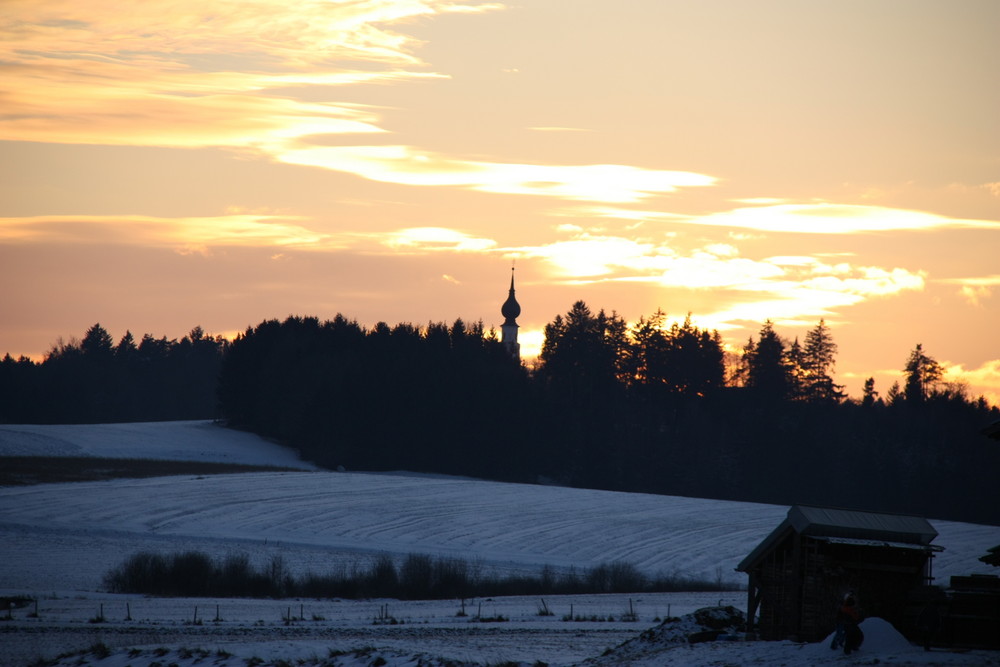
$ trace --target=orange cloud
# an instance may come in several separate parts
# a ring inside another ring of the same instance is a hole
[[[490,239],[473,237],[463,232],[451,229],[438,227],[421,227],[404,229],[384,234],[371,234],[371,238],[381,239],[382,243],[391,248],[400,250],[431,251],[454,251],[477,252],[491,249],[496,246],[496,242]]]
[[[251,215],[230,215],[214,217],[165,218],[149,216],[77,216],[45,216],[0,218],[0,241],[7,243],[67,243],[86,244],[111,243],[171,247],[183,252],[201,251],[210,246],[309,246],[338,247],[331,236],[312,231],[295,222],[300,218]]]
[[[977,368],[966,369],[963,364],[954,364],[946,362],[942,364],[945,370],[944,379],[951,382],[958,382],[966,384],[971,388],[973,396],[984,395],[992,405],[1000,405],[1000,359],[986,361]]]
[[[955,284],[960,285],[959,294],[971,305],[975,307],[981,307],[984,300],[992,297],[994,287],[1000,286],[1000,274],[980,277],[970,278],[945,279],[938,281],[948,284]]]
[[[852,265],[846,262],[828,263],[815,256],[778,256],[760,259],[740,257],[736,248],[729,244],[713,243],[683,255],[667,245],[621,237],[592,235],[580,232],[568,240],[517,249],[520,255],[546,260],[555,277],[577,284],[597,282],[642,282],[669,288],[724,291],[741,295],[738,303],[712,313],[703,313],[700,318],[704,325],[724,330],[741,321],[761,321],[767,317],[780,322],[828,316],[836,309],[857,304],[869,299],[924,289],[926,277],[923,272],[912,272],[905,269]]]
[[[642,211],[609,207],[581,209],[580,213],[603,217],[633,220],[667,220],[697,225],[755,230],[761,232],[819,234],[854,234],[870,232],[941,229],[945,228],[1000,229],[1000,221],[951,218],[924,212],[872,206],[847,205],[828,203],[780,204],[746,207],[700,216],[684,216],[654,211]]]
[[[290,3],[273,0],[141,2],[125,8],[109,0],[31,2],[27,0],[9,0],[4,6],[5,21],[0,21],[0,58],[5,63],[0,95],[4,101],[0,140],[122,145],[255,147],[271,151],[278,145],[306,135],[380,132],[375,115],[355,105],[307,102],[274,90],[439,76],[419,69],[424,65],[411,53],[417,42],[385,27],[400,20],[448,12],[475,12],[496,9],[497,5],[430,0],[405,4],[391,0],[351,3],[306,0]]]
[[[399,145],[377,146],[323,146],[291,148],[279,152],[278,159],[286,163],[319,167],[354,174],[376,181],[415,186],[451,186],[496,193],[548,196],[572,200],[623,203],[635,202],[656,194],[674,192],[680,188],[713,185],[714,177],[689,172],[654,170],[622,165],[542,165],[499,163],[463,160]]]
[[[355,249],[371,254],[392,253],[422,254],[445,251],[470,253],[493,252],[497,245],[494,240],[471,235],[463,231],[439,227],[407,228],[385,232],[346,231],[322,232],[309,227],[304,217],[233,213],[224,216],[171,218],[147,216],[45,216],[0,218],[0,243],[35,243],[126,244],[172,248],[181,253],[208,252],[211,248],[229,246],[290,248],[321,251]],[[283,259],[281,252],[272,255],[272,259]]]

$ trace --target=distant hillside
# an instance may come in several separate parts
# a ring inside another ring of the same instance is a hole
[[[465,558],[486,567],[535,572],[542,566],[585,568],[616,560],[626,561],[649,573],[678,574],[712,580],[743,581],[733,567],[786,516],[786,506],[444,478],[359,473],[299,472],[205,475],[0,488],[0,539],[19,545],[4,557],[5,587],[39,589],[59,588],[94,589],[107,569],[131,552],[197,549],[219,555],[243,551],[260,560],[278,554],[296,572],[321,572],[381,553],[400,555],[413,552]],[[935,560],[935,576],[994,571],[976,559],[1000,541],[1000,528],[932,520],[940,535],[934,542],[946,548]],[[142,449],[153,459],[161,456],[160,446],[172,450],[193,425],[164,423],[145,425],[138,430],[148,437]],[[205,434],[218,434],[219,448],[204,439],[206,460],[212,451],[224,452],[228,431],[206,429]],[[69,427],[60,434],[67,445],[73,445],[75,428]],[[5,448],[13,443],[10,431],[1,431]],[[94,433],[81,427],[81,441]],[[287,460],[285,452],[271,461]]]
[[[301,460],[293,450],[267,441],[257,435],[223,427],[209,420],[159,422],[67,425],[38,425],[32,424],[0,425],[0,457],[89,457],[119,459],[153,459],[163,461],[193,461],[279,467],[315,471],[316,465]]]

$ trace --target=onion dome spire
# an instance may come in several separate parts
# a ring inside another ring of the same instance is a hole
[[[515,297],[514,274],[513,276],[514,269],[512,266],[512,274],[508,297],[502,306],[501,313],[505,318],[504,325],[512,325],[517,326],[515,319],[521,314],[521,308]]]
[[[516,319],[521,313],[521,308],[515,297],[514,276],[514,268],[512,265],[512,272],[509,293],[507,300],[502,304],[501,313],[505,319],[501,327],[501,343],[510,355],[516,360],[520,360],[520,348],[517,338],[519,325],[517,324]]]

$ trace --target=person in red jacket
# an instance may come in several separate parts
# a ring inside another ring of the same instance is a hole
[[[863,639],[863,634],[858,626],[861,618],[853,593],[847,593],[836,613],[836,631],[830,647],[834,650],[843,645],[845,654],[849,654],[853,650],[857,650]]]

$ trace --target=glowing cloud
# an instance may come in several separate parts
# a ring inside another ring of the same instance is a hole
[[[726,329],[741,321],[761,321],[765,318],[788,321],[830,315],[834,309],[854,305],[868,299],[889,296],[905,291],[919,291],[925,287],[925,274],[900,268],[888,269],[870,266],[854,266],[846,262],[828,263],[817,257],[801,256],[780,256],[758,259],[739,257],[737,248],[728,244],[710,244],[683,255],[668,246],[626,238],[578,233],[572,239],[520,250],[521,255],[545,259],[555,276],[576,284],[592,282],[644,282],[675,289],[726,291],[738,296],[737,303],[714,313],[702,314],[700,319],[715,328]]]
[[[943,279],[938,282],[949,284],[956,284],[960,285],[959,294],[971,305],[975,307],[982,307],[983,300],[990,298],[994,287],[1000,286],[1000,275],[993,275],[974,278]]]
[[[543,329],[521,329],[518,334],[518,342],[520,346],[520,352],[523,359],[530,359],[539,357],[545,338]]]
[[[744,208],[697,218],[695,222],[706,225],[746,228],[768,232],[784,232],[818,234],[852,234],[870,232],[909,230],[925,230],[948,227],[1000,229],[1000,222],[992,221],[954,219],[923,212],[868,206],[819,203],[815,204],[782,204],[771,206]]]
[[[1000,221],[949,218],[925,212],[870,206],[815,203],[811,204],[782,204],[748,207],[700,216],[685,216],[655,211],[641,211],[608,207],[581,209],[580,213],[602,217],[632,220],[666,220],[696,225],[754,230],[761,232],[817,234],[853,234],[874,232],[960,228],[1000,230]]]
[[[183,252],[201,251],[210,246],[282,246],[307,247],[321,245],[326,248],[338,247],[330,236],[314,232],[294,222],[300,219],[291,217],[238,215],[213,217],[166,218],[147,216],[45,216],[10,218],[0,218],[0,241],[7,243],[35,243],[50,242],[87,244],[108,243],[171,247]]]
[[[0,59],[5,63],[0,93],[4,100],[0,140],[169,146],[251,146],[275,151],[275,144],[311,134],[333,134],[380,131],[372,114],[351,105],[306,102],[274,90],[436,76],[416,69],[424,65],[411,53],[416,41],[384,27],[396,21],[448,12],[476,12],[496,9],[498,5],[440,0],[406,3],[385,0],[355,3],[304,0],[292,4],[275,0],[141,2],[125,10],[112,0],[37,2],[14,0],[6,2],[0,25]]]
[[[948,381],[972,385],[982,390],[983,395],[994,405],[1000,405],[1000,359],[987,361],[977,368],[971,369],[965,369],[963,364],[954,364],[943,362],[945,370],[944,378]]]
[[[492,239],[476,238],[457,230],[437,227],[421,227],[404,229],[384,235],[382,242],[387,246],[394,249],[424,251],[452,251],[479,252],[493,248],[497,244]]]
[[[572,200],[623,203],[637,202],[654,194],[671,193],[682,187],[708,186],[715,182],[714,177],[688,172],[651,170],[622,165],[540,165],[497,163],[461,160],[401,145],[378,146],[321,146],[289,149],[280,152],[277,159],[286,163],[319,167],[358,175],[374,181],[417,186],[451,186],[496,193],[549,196]]]
[[[596,278],[618,273],[626,267],[633,271],[637,270],[646,271],[663,267],[672,254],[669,248],[657,247],[651,243],[618,237],[595,236],[580,234],[577,238],[536,247],[519,249],[524,256],[545,259],[557,276],[574,279]]]
[[[0,218],[0,243],[105,243],[165,247],[182,252],[205,252],[214,247],[232,246],[293,248],[301,250],[342,250],[352,248],[373,254],[385,253],[387,248],[394,253],[422,254],[443,251],[475,253],[493,251],[497,244],[491,239],[475,237],[461,231],[438,227],[408,228],[390,232],[339,231],[331,233],[315,231],[305,226],[303,218],[235,213],[216,217],[165,218],[146,216],[45,216],[10,218]],[[276,260],[284,258],[284,254],[279,252],[271,257]],[[458,283],[451,276],[444,276],[445,280]]]

